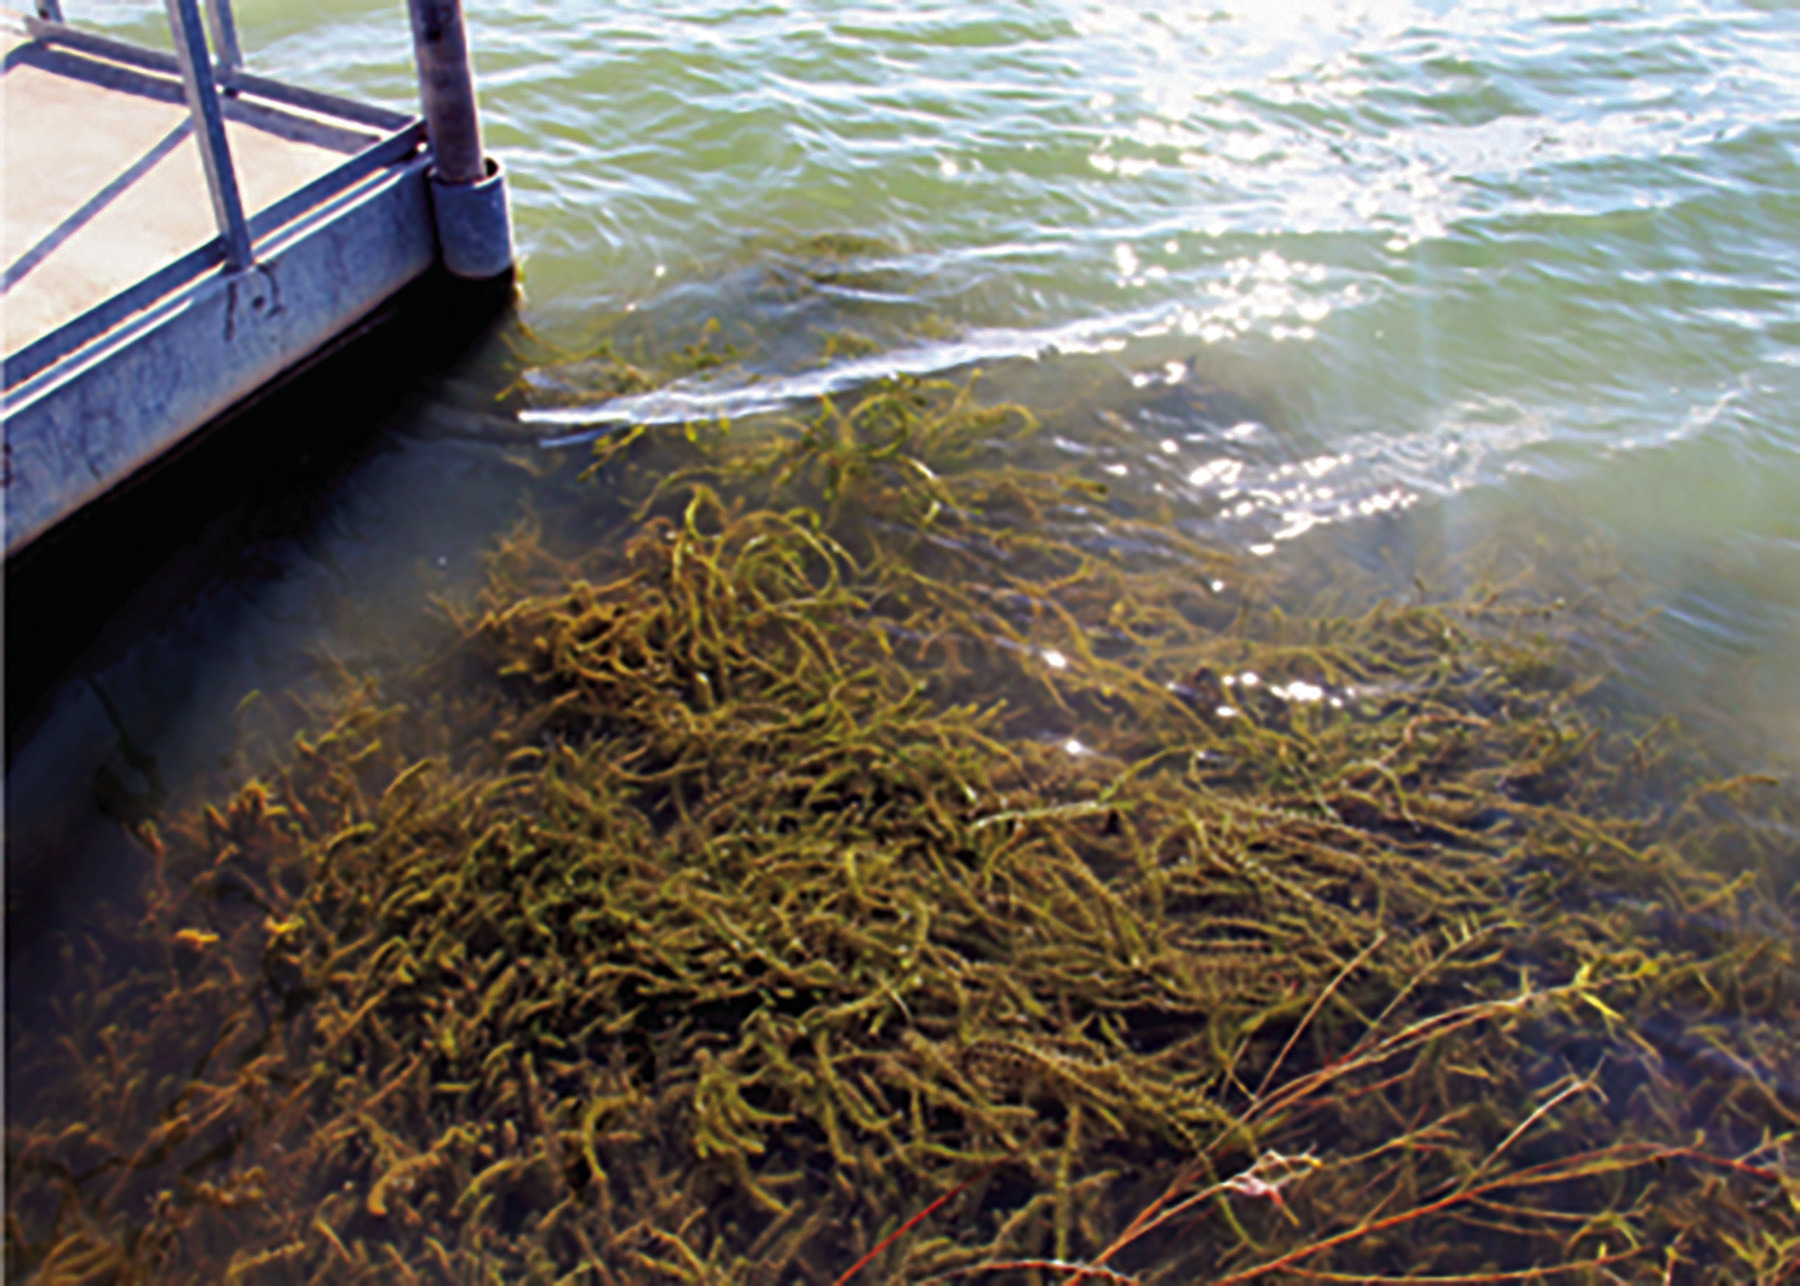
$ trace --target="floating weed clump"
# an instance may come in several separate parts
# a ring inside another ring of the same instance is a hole
[[[70,944],[73,988],[53,1036],[21,1043],[13,1077],[34,1092],[7,1132],[9,1270],[50,1280],[770,1282],[1407,1280],[1778,1281],[1800,1261],[1800,1180],[1787,1156],[1800,1103],[1793,929],[1778,895],[1795,817],[1769,782],[1706,778],[1671,727],[1612,727],[1535,607],[1380,603],[1358,616],[1282,616],[1228,557],[1130,515],[1089,482],[1020,465],[1035,420],[961,386],[893,383],[764,435],[713,427],[609,438],[593,468],[637,512],[594,550],[553,551],[528,524],[496,549],[486,597],[455,612],[460,642],[404,679],[355,685],[277,770],[145,836],[146,884],[112,944]]]

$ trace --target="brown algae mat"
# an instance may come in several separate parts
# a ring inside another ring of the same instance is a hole
[[[627,513],[570,556],[526,523],[495,551],[483,600],[454,609],[456,641],[405,676],[346,683],[334,707],[229,799],[142,825],[144,890],[118,908],[115,941],[69,944],[75,987],[52,1034],[19,1038],[10,1074],[32,1099],[7,1128],[7,1266],[14,1281],[1126,1282],[1376,1281],[1780,1282],[1800,1270],[1800,1175],[1792,1161],[1800,1068],[1791,895],[1794,809],[1773,782],[1714,778],[1671,720],[1643,728],[1607,711],[1555,608],[1521,589],[1435,605],[1418,597],[1341,615],[1281,613],[1234,558],[1125,512],[1091,485],[1033,464],[1034,417],[961,386],[901,380],[752,435],[718,426],[624,432],[602,445],[589,486]]]

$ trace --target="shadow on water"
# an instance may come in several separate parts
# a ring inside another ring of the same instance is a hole
[[[107,672],[143,640],[161,633],[219,587],[279,575],[275,549],[309,531],[351,474],[384,448],[380,426],[428,397],[433,388],[494,336],[511,312],[511,284],[476,287],[435,273],[408,288],[311,361],[208,426],[155,464],[22,551],[3,571],[6,616],[5,701],[9,779],[24,748],[51,724],[60,701],[83,691],[96,701],[116,746],[94,773],[91,792],[58,787],[61,804],[46,807],[27,781],[10,780],[6,803],[8,966],[53,922],[42,911],[66,894],[65,883],[106,877],[101,871],[68,870],[69,848],[32,838],[87,827],[90,798],[117,860],[130,862],[130,830],[166,802],[168,791],[148,737],[109,693]]]

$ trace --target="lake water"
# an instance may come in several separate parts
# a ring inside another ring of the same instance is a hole
[[[523,318],[550,343],[576,348],[634,318],[666,344],[685,343],[704,318],[746,314],[812,236],[853,233],[881,246],[877,297],[848,301],[887,357],[946,367],[985,353],[1095,353],[1138,380],[1178,377],[1232,392],[1270,426],[1246,463],[1329,461],[1329,497],[1250,496],[1220,526],[1224,539],[1283,558],[1382,503],[1423,504],[1445,530],[1521,512],[1576,515],[1659,590],[1654,644],[1623,659],[1637,685],[1700,709],[1755,760],[1800,754],[1800,505],[1800,258],[1800,60],[1792,5],[1411,4],[906,6],[484,4],[470,18],[489,144],[508,164],[523,267]],[[305,9],[247,2],[238,18],[257,69],[403,109],[415,101],[402,8],[337,3]],[[415,540],[454,561],[480,542],[483,519],[413,505],[403,469],[356,483],[388,525],[346,537],[356,547]],[[1209,443],[1164,452],[1153,429],[1139,460],[1197,520],[1220,518],[1219,481],[1184,482],[1215,458]],[[803,342],[840,318],[845,299],[815,295],[760,312],[757,327]],[[80,17],[125,36],[166,43],[159,6],[89,2]],[[429,456],[431,409],[393,431]],[[947,340],[933,353],[916,332],[927,317]]]
[[[69,873],[30,926],[8,922],[16,980],[53,976],[54,942],[132,859],[100,781],[179,799],[211,781],[246,693],[306,685],[327,653],[354,667],[388,662],[439,629],[430,600],[471,590],[484,552],[528,510],[557,512],[594,435],[622,423],[802,408],[893,373],[967,375],[1037,408],[1070,469],[1252,567],[1327,594],[1336,581],[1453,599],[1510,567],[1570,596],[1602,589],[1607,610],[1574,627],[1618,708],[1682,719],[1730,770],[1788,776],[1800,766],[1800,15],[1795,4],[1226,0],[1201,4],[838,5],[494,1],[469,15],[488,147],[507,164],[522,267],[518,318],[408,409],[369,427],[376,446],[281,532],[197,576],[139,630],[125,621],[44,703],[8,768],[9,847]],[[416,103],[404,6],[345,0],[302,6],[243,0],[239,36],[255,71],[404,109]],[[742,362],[622,405],[592,395],[568,360],[602,340],[653,356],[692,342],[713,319]],[[69,0],[72,20],[166,46],[160,5]]]

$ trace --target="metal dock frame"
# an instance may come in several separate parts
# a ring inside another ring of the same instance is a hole
[[[180,75],[218,227],[218,237],[4,359],[4,488],[6,558],[338,338],[411,282],[442,264],[454,277],[511,280],[513,254],[504,178],[497,164],[482,156],[459,0],[410,0],[427,120],[256,76],[245,69],[228,0],[207,0],[211,50],[197,0],[166,0],[176,53],[170,55],[74,28],[63,21],[58,0],[40,0],[26,30],[36,41],[160,75]],[[266,209],[246,215],[226,135],[220,90],[381,132],[379,141]],[[441,157],[432,140],[449,142],[451,154]]]

